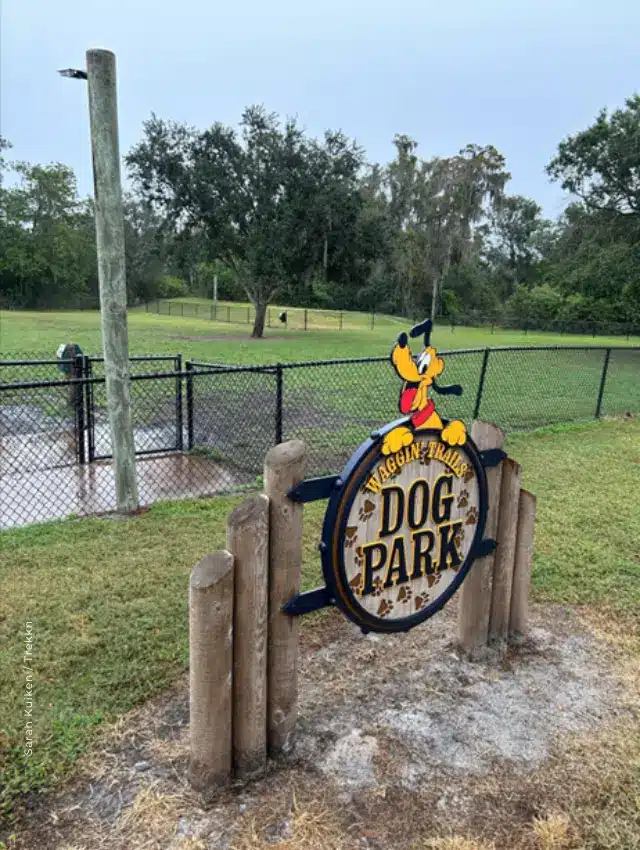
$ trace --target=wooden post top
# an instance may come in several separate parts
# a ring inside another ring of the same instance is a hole
[[[282,467],[298,463],[304,458],[306,451],[305,444],[300,440],[292,440],[287,442],[279,444],[271,448],[268,452],[265,459],[265,465],[269,467]]]
[[[251,521],[265,512],[268,508],[269,500],[267,496],[263,494],[255,494],[249,496],[239,505],[235,508],[229,516],[227,522],[228,527],[235,528]]]
[[[191,574],[190,585],[192,589],[197,590],[208,588],[213,586],[223,579],[233,568],[234,561],[232,554],[227,551],[218,551],[203,558],[193,569]]]

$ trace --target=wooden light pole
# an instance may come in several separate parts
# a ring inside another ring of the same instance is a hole
[[[70,69],[60,72],[63,76],[88,80],[89,108],[94,181],[96,236],[102,336],[107,399],[114,463],[117,510],[123,512],[134,511],[139,505],[130,396],[125,255],[123,210],[119,152],[115,55],[108,50],[91,49],[86,52],[87,72]]]

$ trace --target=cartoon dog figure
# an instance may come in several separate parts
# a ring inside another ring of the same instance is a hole
[[[424,351],[414,359],[409,348],[407,334],[401,333],[391,353],[391,361],[397,373],[404,383],[400,395],[400,412],[409,415],[408,424],[396,427],[386,435],[382,447],[382,453],[386,455],[393,454],[414,441],[414,432],[424,429],[440,429],[442,441],[452,446],[464,444],[467,436],[465,424],[458,420],[454,420],[445,425],[435,409],[435,403],[429,396],[429,387],[439,394],[461,395],[463,389],[458,385],[439,387],[435,379],[444,371],[444,362],[429,343],[432,326],[431,320],[427,320],[409,330],[412,339],[424,333]]]

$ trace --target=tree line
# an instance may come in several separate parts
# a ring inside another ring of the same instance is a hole
[[[322,139],[311,138],[294,119],[283,121],[260,106],[246,109],[237,129],[217,123],[203,130],[153,116],[144,123],[142,138],[124,158],[132,189],[124,198],[129,303],[190,294],[211,296],[214,278],[218,280],[220,298],[250,300],[255,308],[254,336],[262,336],[267,305],[274,300],[298,306],[375,310],[408,317],[476,315],[534,325],[558,321],[640,323],[640,95],[632,96],[616,111],[602,110],[590,127],[562,141],[545,171],[573,198],[559,219],[547,220],[535,200],[507,193],[510,177],[504,157],[495,147],[470,144],[450,157],[421,158],[416,140],[402,134],[394,137],[395,157],[385,165],[368,163],[363,149],[341,132],[327,131]],[[0,305],[14,308],[97,307],[98,293],[92,200],[79,198],[73,170],[59,163],[40,165],[9,161],[9,142],[0,138],[0,175],[14,173],[13,185],[0,184]]]

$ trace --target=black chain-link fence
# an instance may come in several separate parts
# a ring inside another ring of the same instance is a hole
[[[387,357],[240,367],[182,361],[180,355],[131,359],[131,395],[140,501],[144,506],[159,500],[230,492],[259,485],[265,453],[274,443],[294,438],[304,439],[309,449],[308,476],[338,472],[356,447],[378,426],[399,417],[398,401],[401,384]],[[59,361],[19,359],[0,362],[0,529],[60,517],[108,512],[116,506],[103,362],[98,358],[82,356],[68,363],[69,369],[62,375]],[[463,396],[433,395],[438,410],[444,418],[489,419],[510,430],[640,411],[640,348],[534,347],[462,350],[442,353],[447,366],[438,383],[463,385]]]
[[[436,326],[451,328],[452,333],[457,328],[471,327],[488,329],[492,332],[512,330],[527,333],[550,332],[562,335],[603,336],[640,337],[640,324],[636,321],[574,320],[521,318],[470,313],[465,315],[437,317]],[[346,330],[352,328],[375,328],[382,321],[408,322],[407,318],[377,314],[373,311],[363,312],[297,307],[268,307],[265,320],[266,327],[293,330]],[[155,314],[206,319],[219,322],[251,326],[255,317],[255,310],[252,304],[185,301],[177,299],[148,302],[133,309]],[[422,317],[416,316],[414,320],[418,321]]]

